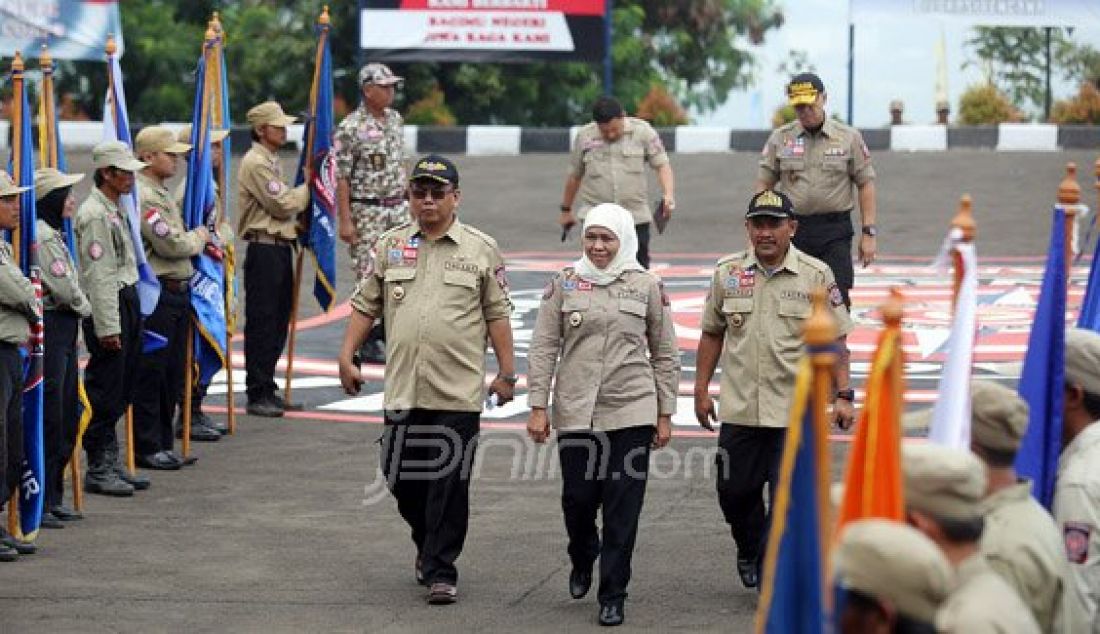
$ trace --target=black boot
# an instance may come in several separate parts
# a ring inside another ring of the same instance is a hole
[[[119,478],[115,470],[113,460],[109,460],[108,452],[99,451],[95,452],[87,451],[88,466],[85,474],[84,485],[84,490],[89,493],[121,497],[134,495],[134,487],[128,483]]]
[[[115,472],[119,479],[132,486],[135,491],[142,491],[147,489],[151,486],[151,482],[147,477],[135,472],[132,475],[123,463],[118,446],[108,449],[108,458],[113,466]]]

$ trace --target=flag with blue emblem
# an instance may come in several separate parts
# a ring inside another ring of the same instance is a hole
[[[1085,292],[1079,313],[1077,325],[1081,328],[1100,332],[1100,240],[1097,240],[1091,264]],[[1094,228],[1097,221],[1097,215],[1100,215],[1100,208],[1092,219]]]
[[[1062,443],[1066,298],[1065,239],[1065,212],[1060,204],[1054,208],[1050,241],[1040,292],[1018,388],[1019,395],[1029,404],[1029,424],[1017,455],[1016,468],[1020,475],[1033,481],[1032,493],[1046,509],[1052,508],[1059,455]]]
[[[304,133],[305,143],[299,165],[296,184],[304,183],[304,169],[307,164],[311,167],[310,198],[310,211],[307,230],[300,237],[301,246],[310,252],[314,260],[316,273],[313,292],[322,309],[327,312],[333,307],[335,298],[336,264],[335,246],[336,172],[335,158],[332,153],[333,119],[333,94],[328,15],[326,10],[318,24],[319,34],[310,100],[309,114]]]

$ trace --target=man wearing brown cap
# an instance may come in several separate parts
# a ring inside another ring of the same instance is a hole
[[[403,121],[401,115],[390,107],[394,101],[395,88],[404,78],[395,75],[385,64],[369,63],[359,71],[362,100],[359,107],[344,118],[334,134],[333,148],[337,166],[337,200],[340,238],[348,244],[357,281],[362,279],[370,263],[370,251],[380,234],[409,220],[408,203],[405,193],[406,181]],[[380,319],[374,326],[361,354],[364,361],[384,362],[383,329]]]
[[[1028,424],[1028,406],[1015,391],[989,381],[975,380],[971,382],[971,449],[987,468],[987,489],[981,505],[984,512],[984,526],[980,548],[990,566],[1010,584],[1028,607],[1044,632],[1061,631],[1064,582],[1066,571],[1059,532],[1053,518],[1031,495],[1031,482],[1018,477],[1013,465]]]
[[[863,634],[868,632],[901,633],[933,632],[936,613],[946,598],[955,578],[950,565],[936,544],[915,529],[901,523],[880,519],[864,519],[846,524],[833,554],[834,584],[837,590],[835,607],[839,634]]]
[[[297,232],[298,217],[309,205],[309,167],[303,184],[290,189],[284,181],[277,151],[287,140],[287,126],[296,120],[285,114],[278,103],[269,101],[254,107],[246,114],[254,144],[241,160],[238,176],[239,234],[248,244],[244,267],[244,280],[246,299],[245,345],[246,385],[249,415],[280,418],[288,405],[277,395],[274,375],[276,364],[285,347],[292,307],[292,291],[294,280],[293,261]]]
[[[853,189],[857,190],[862,225],[858,257],[865,267],[875,259],[877,234],[874,172],[867,147],[858,130],[827,117],[824,110],[827,97],[821,78],[812,73],[802,73],[792,78],[787,87],[788,103],[795,108],[797,119],[773,131],[762,151],[756,185],[757,191],[774,188],[790,196],[798,216],[800,228],[794,239],[795,245],[804,252],[823,261],[830,266],[836,278],[846,305],[850,306],[849,292],[854,282],[851,248],[853,234],[851,213],[856,203]]]
[[[84,485],[87,492],[118,496],[131,496],[136,488],[143,489],[150,485],[147,479],[130,475],[120,464],[116,424],[133,400],[137,366],[142,349],[142,320],[136,289],[138,275],[129,218],[120,207],[121,196],[131,193],[135,185],[135,173],[145,168],[146,164],[134,158],[127,146],[120,141],[107,141],[96,146],[92,152],[95,187],[76,213],[74,227],[80,264],[81,284],[92,306],[92,317],[84,319],[84,340],[90,356],[85,372],[85,389],[92,408],[92,416],[82,438],[88,461]]]
[[[1053,509],[1055,518],[1062,532],[1069,573],[1067,579],[1066,632],[1100,633],[1100,423],[1100,348],[1100,333],[1076,328],[1067,331],[1065,342],[1065,388],[1063,404],[1063,448],[1059,461]]]
[[[902,464],[906,512],[909,523],[936,543],[955,570],[956,582],[936,618],[937,631],[943,634],[967,634],[987,632],[1038,633],[1040,629],[1031,613],[1013,588],[992,569],[978,549],[984,525],[980,502],[985,493],[987,480],[984,466],[971,452],[929,444],[912,444],[903,447]]]

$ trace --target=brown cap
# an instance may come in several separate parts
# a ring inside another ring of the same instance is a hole
[[[137,135],[134,141],[135,152],[139,154],[147,152],[164,152],[174,154],[182,154],[192,149],[190,145],[177,141],[175,136],[169,128],[161,126],[151,126],[142,129]]]
[[[135,172],[145,168],[147,164],[135,158],[126,144],[120,141],[105,141],[95,146],[92,151],[93,166],[97,169],[108,167],[113,167],[126,171]]]
[[[900,613],[914,619],[928,623],[932,623],[939,606],[946,600],[952,581],[952,570],[942,551],[928,538],[914,528],[898,522],[880,519],[868,519],[851,522],[845,526],[833,557],[835,583],[842,588],[857,591],[892,603]]]
[[[980,517],[982,513],[978,504],[985,494],[987,479],[985,468],[978,458],[968,450],[956,449],[930,444],[903,445],[902,464],[906,505],[911,509],[923,512],[942,519],[967,520]]]
[[[403,81],[403,77],[395,75],[387,65],[380,63],[368,63],[359,72],[359,81],[361,85],[367,83],[385,86],[397,84]]]
[[[0,170],[0,197],[5,197],[12,196],[23,193],[29,189],[28,187],[20,187],[16,186],[10,175],[6,171]]]
[[[192,125],[189,123],[180,128],[176,137],[179,142],[186,143],[190,143],[190,141],[192,130]],[[213,143],[221,141],[228,137],[230,133],[229,130],[216,130],[209,130],[210,142]]]
[[[1004,452],[1016,452],[1026,432],[1029,420],[1029,408],[1027,403],[1014,391],[994,382],[974,379],[971,383],[971,407],[972,415],[971,434],[973,443],[987,449]]]
[[[248,111],[246,115],[246,119],[253,128],[265,125],[269,125],[277,127],[286,127],[296,122],[296,118],[286,115],[281,106],[276,101],[268,101],[255,106]]]
[[[61,172],[55,168],[47,167],[36,170],[34,179],[36,200],[40,200],[53,191],[61,188],[73,186],[84,178],[84,174],[69,174]]]
[[[1080,386],[1085,392],[1095,396],[1100,396],[1100,333],[1080,328],[1067,329],[1065,340],[1065,379],[1067,384]]]

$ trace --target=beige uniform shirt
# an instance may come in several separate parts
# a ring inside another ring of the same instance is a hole
[[[97,336],[101,338],[122,333],[119,318],[118,293],[123,287],[135,284],[139,280],[128,217],[97,188],[93,188],[90,194],[77,211],[74,226],[80,263],[81,284],[92,306],[92,316]]]
[[[186,230],[180,209],[166,187],[143,174],[137,176],[139,183],[141,230],[146,257],[157,276],[175,280],[189,280],[193,273],[191,257],[200,253],[206,242],[194,231]]]
[[[626,116],[622,137],[611,144],[604,140],[595,122],[591,122],[578,130],[571,155],[570,173],[581,181],[577,204],[578,216],[583,220],[589,208],[602,203],[615,202],[630,211],[636,224],[651,223],[652,215],[648,202],[648,188],[645,170],[646,164],[655,169],[670,163],[658,133],[644,120]]]
[[[37,220],[36,225],[37,235],[38,255],[42,271],[43,305],[45,310],[65,310],[73,312],[82,317],[91,316],[91,307],[87,297],[79,285],[73,259],[68,249],[63,235],[43,220]]]
[[[1059,459],[1057,483],[1053,507],[1054,516],[1063,534],[1065,555],[1068,561],[1066,616],[1066,632],[1087,634],[1100,634],[1100,420],[1085,428],[1063,451]]]
[[[858,130],[831,119],[827,118],[818,134],[809,134],[797,120],[780,127],[772,132],[763,149],[759,165],[758,178],[789,196],[797,213],[806,215],[850,211],[856,204],[852,185],[861,186],[875,178],[869,152]]]
[[[529,355],[529,406],[546,408],[549,402],[552,379],[555,375],[552,420],[554,427],[561,430],[591,429],[609,431],[633,426],[656,425],[657,416],[675,414],[680,372],[680,357],[668,298],[657,276],[649,272],[627,271],[606,287],[580,279],[572,268],[565,268],[545,288],[534,330]]]
[[[290,189],[285,183],[278,157],[262,145],[254,142],[251,148],[241,160],[238,175],[238,202],[240,214],[238,221],[238,232],[242,239],[251,240],[256,232],[287,240],[294,240],[297,236],[297,217],[309,204],[309,193],[306,183]]]
[[[472,412],[481,412],[485,393],[485,358],[489,321],[509,318],[511,308],[503,258],[494,239],[456,219],[445,235],[433,242],[424,238],[417,223],[406,224],[384,233],[376,244],[376,259],[358,286],[350,302],[354,308],[371,317],[383,316],[386,326],[386,368],[384,406],[388,411],[416,408]]]
[[[15,263],[10,243],[0,239],[0,341],[12,344],[21,345],[27,342],[30,335],[30,325],[37,322],[39,318],[36,312],[36,300],[34,287]]]
[[[219,216],[219,220],[217,226],[217,233],[223,245],[233,243],[236,234],[228,220]],[[177,185],[174,195],[174,200],[182,215],[185,201],[187,179],[183,178]],[[214,183],[215,199],[215,208],[220,215],[220,193],[216,182]]]
[[[853,325],[831,271],[825,263],[803,253],[791,245],[785,259],[769,276],[751,250],[721,258],[717,263],[704,306],[701,326],[704,332],[724,337],[720,366],[722,370],[719,403],[719,417],[722,422],[745,426],[786,427],[798,364],[804,353],[802,331],[803,323],[811,314],[811,293],[819,287],[827,289],[832,312],[838,326],[838,336],[845,336],[852,331]]]
[[[1062,632],[1063,593],[1066,568],[1063,546],[1058,529],[1052,517],[1031,495],[1031,482],[1024,481],[997,492],[983,500],[985,526],[981,541],[981,551],[991,568],[1013,587],[1032,613],[1043,632]]]
[[[976,554],[960,563],[956,571],[956,585],[936,615],[935,627],[940,634],[1039,634],[1041,630],[1027,607],[1009,584],[989,566],[982,555]]]

